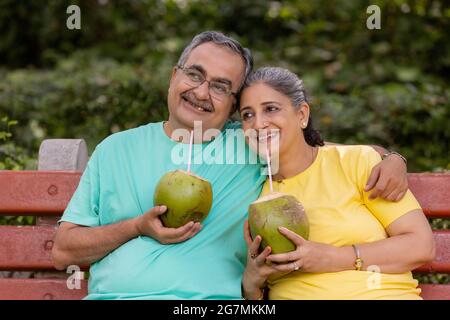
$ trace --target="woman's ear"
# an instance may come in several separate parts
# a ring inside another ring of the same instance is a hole
[[[302,102],[297,109],[297,113],[298,119],[300,123],[300,126],[303,130],[308,124],[308,123],[310,112],[310,108],[307,102]]]

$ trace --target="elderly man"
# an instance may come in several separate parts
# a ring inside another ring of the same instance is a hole
[[[197,142],[193,157],[209,148],[224,149],[228,140],[237,138],[233,132],[240,128],[239,124],[228,120],[235,108],[236,98],[245,79],[252,67],[252,58],[249,50],[244,48],[235,40],[217,32],[203,32],[195,37],[183,52],[171,75],[168,97],[169,119],[163,122],[152,123],[112,135],[99,144],[92,155],[78,187],[61,220],[52,254],[56,268],[62,270],[71,265],[91,265],[88,299],[239,299],[241,295],[241,280],[247,252],[243,234],[243,223],[246,218],[248,205],[258,197],[265,178],[260,172],[260,165],[235,161],[226,164],[193,162],[190,170],[211,182],[214,196],[212,208],[203,224],[190,222],[178,228],[165,228],[159,217],[167,208],[153,205],[153,195],[156,184],[165,173],[185,167],[173,161],[173,148],[180,147],[186,152],[188,144],[173,140],[173,132],[178,129],[193,130],[195,121],[201,121],[203,133],[209,129],[220,129],[220,135],[215,139]],[[405,191],[404,181],[406,168],[399,157],[393,155],[384,160],[370,178],[373,186],[377,180],[385,196],[396,196]]]

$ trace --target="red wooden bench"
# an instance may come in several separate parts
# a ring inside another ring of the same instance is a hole
[[[61,215],[77,186],[81,175],[81,172],[53,171],[0,171],[0,215],[23,215],[45,217],[57,217]],[[56,229],[56,225],[42,223],[36,226],[0,226],[0,270],[31,271],[55,271],[51,257],[51,250]],[[87,281],[83,280],[81,289],[68,289],[65,279],[36,279],[0,278],[0,299],[80,299],[87,294]],[[450,218],[450,174],[417,173],[409,175],[410,188],[418,199],[428,217]],[[433,262],[419,268],[414,272],[450,273],[450,230],[435,230],[434,234],[436,242],[437,252],[436,257]],[[430,284],[422,284],[422,297],[426,299],[439,299],[450,300],[450,285]]]

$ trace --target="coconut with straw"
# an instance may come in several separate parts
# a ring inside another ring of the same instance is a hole
[[[154,206],[165,205],[168,209],[161,217],[162,222],[165,227],[177,228],[191,221],[198,222],[202,222],[207,216],[211,208],[213,199],[211,184],[206,180],[196,175],[191,172],[191,165],[193,138],[192,130],[190,136],[188,162],[187,171],[181,170],[177,170],[166,173],[159,181],[155,189],[154,196]]]
[[[295,250],[295,245],[287,238],[278,231],[278,227],[284,227],[296,233],[306,239],[309,237],[309,223],[303,206],[294,196],[278,192],[273,192],[273,186],[270,157],[268,149],[266,147],[266,157],[268,169],[268,174],[270,190],[270,194],[261,197],[249,205],[249,221],[250,231],[253,238],[260,234],[262,238],[261,246],[263,250],[266,246],[270,246],[274,254],[287,252]]]

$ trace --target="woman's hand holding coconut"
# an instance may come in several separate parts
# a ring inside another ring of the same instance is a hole
[[[147,236],[152,238],[163,244],[169,244],[182,242],[189,239],[198,233],[202,227],[200,223],[191,221],[178,228],[168,228],[163,226],[160,216],[166,212],[167,207],[163,205],[161,206],[155,206],[144,214],[135,218],[136,229],[140,235]]]
[[[278,272],[268,264],[266,264],[266,258],[271,254],[271,247],[267,246],[260,254],[259,250],[262,239],[259,235],[252,239],[248,222],[246,219],[244,226],[244,237],[248,247],[247,254],[247,263],[242,282],[243,290],[243,296],[247,299],[252,300],[261,299],[263,296],[263,289],[266,285],[267,277]]]
[[[280,272],[288,272],[297,271],[312,273],[319,273],[340,271],[335,262],[335,257],[338,255],[337,248],[331,245],[310,241],[305,239],[291,230],[283,227],[279,227],[279,232],[295,244],[296,249],[287,253],[273,254],[266,257],[267,262],[273,262],[272,268]]]

